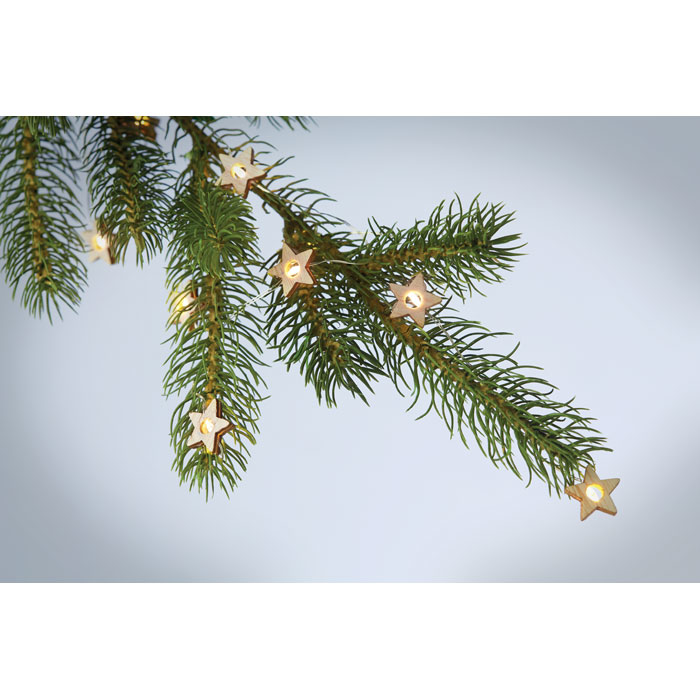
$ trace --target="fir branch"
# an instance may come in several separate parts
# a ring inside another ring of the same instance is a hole
[[[181,481],[205,490],[207,498],[217,485],[227,494],[234,488],[245,470],[250,444],[254,444],[262,397],[259,389],[265,385],[257,370],[263,363],[260,357],[262,351],[260,323],[247,303],[259,291],[257,269],[260,263],[249,204],[240,197],[232,197],[211,183],[195,178],[181,187],[172,211],[173,238],[168,248],[167,283],[171,290],[191,289],[199,292],[192,306],[193,315],[185,323],[174,328],[170,341],[174,346],[169,358],[164,384],[166,395],[186,393],[184,400],[176,407],[171,424],[172,443],[175,450],[174,469],[179,473]],[[201,411],[205,400],[213,398],[220,400],[223,417],[234,423],[234,428],[221,443],[219,454],[210,454],[202,448],[191,449],[185,444],[193,428],[188,416],[191,411]]]
[[[396,385],[401,381],[413,390],[414,406],[423,389],[431,402],[423,415],[434,409],[445,421],[452,435],[457,432],[467,447],[466,428],[470,429],[483,453],[498,466],[502,464],[521,477],[515,458],[515,446],[529,471],[528,485],[535,475],[559,492],[578,478],[586,465],[593,464],[592,452],[609,449],[602,446],[604,440],[591,425],[593,419],[582,415],[586,409],[572,407],[572,400],[562,403],[550,397],[555,387],[543,378],[530,376],[530,371],[539,367],[518,365],[513,356],[517,347],[507,355],[481,352],[480,344],[502,334],[489,332],[476,322],[444,316],[446,309],[440,309],[438,323],[425,332],[399,319],[389,319],[387,306],[381,315],[385,331],[387,352],[385,360]]]
[[[500,272],[512,269],[523,245],[511,245],[519,240],[520,234],[499,235],[502,229],[513,220],[513,213],[503,213],[503,204],[482,206],[476,197],[465,211],[458,196],[456,201],[450,202],[446,210],[444,201],[433,211],[427,221],[418,221],[408,230],[379,225],[375,220],[370,221],[370,231],[373,236],[353,253],[353,260],[373,272],[383,273],[384,286],[401,278],[408,279],[421,271],[443,290],[448,289],[462,300],[476,292],[483,294],[476,285],[480,282],[492,283],[504,280]]]
[[[465,425],[470,428],[480,448],[497,466],[504,465],[520,476],[514,453],[515,446],[529,471],[530,480],[536,475],[557,492],[580,476],[595,450],[608,450],[582,409],[552,399],[538,387],[555,388],[546,381],[521,373],[531,367],[518,365],[511,354],[503,356],[496,353],[478,354],[472,341],[460,349],[460,340],[454,341],[467,327],[479,341],[496,336],[473,322],[446,319],[437,331],[427,333],[411,323],[390,318],[391,303],[386,301],[387,274],[418,261],[395,259],[391,268],[369,266],[366,244],[355,244],[340,232],[338,242],[329,234],[319,234],[314,223],[316,212],[307,223],[308,210],[301,210],[266,188],[257,187],[252,190],[288,222],[293,222],[300,241],[315,248],[319,257],[328,261],[328,268],[355,290],[354,313],[363,320],[381,353],[382,366],[400,391],[402,384],[419,397],[421,384],[430,397],[429,410],[436,410],[445,421],[452,435],[456,430],[466,446]],[[476,280],[493,281],[500,279],[493,261],[502,269],[508,269],[515,249],[497,249],[516,240],[517,236],[493,237],[512,216],[501,216],[499,207],[490,207],[490,217],[479,216],[492,224],[465,233],[477,236],[477,246],[462,247],[460,257],[450,261],[456,271],[449,275],[435,248],[424,247],[432,253],[425,257],[426,266],[455,291],[472,290]],[[384,227],[375,231],[381,238],[370,244],[376,250],[390,251],[396,239],[394,230]],[[414,233],[435,244],[440,228],[437,224],[434,229],[415,228]],[[465,214],[461,210],[443,229],[454,239],[453,222],[463,220]],[[435,223],[445,224],[438,207],[431,220]],[[484,254],[478,240],[493,247]]]
[[[116,261],[124,262],[129,244],[133,241],[136,249],[136,262],[141,265],[162,249],[167,227],[166,213],[170,205],[169,192],[171,177],[166,156],[156,141],[140,130],[128,118],[110,116],[90,118],[84,122],[82,130],[84,138],[83,152],[84,166],[88,174],[88,190],[92,201],[91,212],[96,219],[98,227],[112,234],[111,251]]]
[[[413,395],[412,409],[423,396],[429,400],[423,415],[435,410],[466,445],[471,432],[485,456],[520,475],[522,460],[532,478],[539,478],[558,493],[578,478],[597,450],[609,450],[583,409],[553,398],[555,387],[515,360],[514,351],[506,355],[482,349],[498,336],[476,322],[451,316],[447,304],[431,311],[427,329],[389,316],[393,300],[387,292],[388,284],[423,272],[438,293],[451,292],[464,301],[483,283],[500,282],[520,254],[519,234],[504,234],[502,229],[514,219],[500,205],[443,201],[427,219],[405,229],[371,222],[363,240],[347,232],[345,221],[318,209],[330,197],[279,171],[288,159],[280,159],[268,168],[265,184],[254,184],[252,191],[283,220],[283,239],[295,249],[314,248],[316,285],[299,288],[289,300],[278,290],[268,306],[264,328],[249,300],[259,295],[261,267],[249,202],[212,184],[227,139],[236,138],[236,151],[250,144],[269,146],[211,117],[172,117],[167,129],[174,125],[173,151],[184,136],[193,142],[186,167],[173,186],[167,158],[155,140],[155,130],[121,117],[98,117],[83,121],[83,153],[96,225],[113,235],[112,252],[121,261],[133,239],[139,264],[162,249],[167,220],[171,219],[175,234],[168,252],[167,281],[171,292],[193,292],[192,316],[173,330],[164,387],[166,395],[186,395],[173,412],[171,430],[179,479],[209,494],[218,486],[228,495],[239,481],[258,429],[263,337],[289,369],[296,364],[320,400],[335,406],[337,389],[343,388],[364,400],[378,378],[387,375],[401,392],[407,388]],[[0,117],[0,215],[2,267],[14,295],[22,284],[22,303],[34,314],[59,312],[63,303],[74,309],[86,280],[85,267],[75,253],[83,248],[78,234],[77,178],[71,121],[65,117]],[[214,397],[221,403],[223,415],[235,426],[216,455],[186,446],[192,427],[188,415]],[[266,117],[275,128],[309,128],[307,117]],[[262,117],[248,117],[249,124],[260,126]]]
[[[46,314],[52,321],[52,309],[62,316],[61,304],[75,311],[86,281],[86,268],[76,254],[84,248],[75,228],[81,224],[77,195],[79,188],[75,166],[76,155],[70,144],[71,136],[65,121],[59,118],[45,118],[39,123],[35,118],[5,117],[0,119],[0,228],[3,234],[0,249],[5,276],[14,296],[22,284],[21,302],[34,315]]]

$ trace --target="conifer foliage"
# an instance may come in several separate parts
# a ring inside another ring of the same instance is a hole
[[[14,295],[21,289],[21,303],[34,315],[46,315],[50,320],[55,312],[61,315],[62,308],[76,309],[87,280],[85,266],[80,257],[82,246],[79,230],[81,219],[78,195],[78,160],[69,123],[66,119],[50,117],[40,118],[3,118],[0,122],[0,251],[3,271]]]
[[[174,466],[182,482],[209,495],[218,488],[228,495],[241,479],[257,436],[264,385],[263,348],[270,347],[289,370],[295,366],[322,402],[332,407],[343,390],[368,403],[377,381],[389,381],[428,412],[435,411],[465,444],[474,441],[495,466],[505,466],[519,476],[537,477],[558,494],[582,475],[597,450],[608,450],[585,410],[554,397],[555,387],[539,375],[536,367],[520,364],[514,351],[504,355],[493,350],[495,334],[477,322],[459,317],[447,302],[430,309],[423,329],[407,318],[392,318],[390,284],[404,284],[420,272],[439,296],[464,301],[490,283],[500,282],[522,253],[519,234],[509,231],[514,217],[503,205],[459,200],[439,203],[429,216],[404,229],[370,220],[364,237],[350,231],[345,221],[322,211],[327,195],[284,173],[288,158],[264,164],[267,145],[226,120],[209,117],[109,117],[70,119],[63,117],[0,117],[0,256],[6,281],[32,314],[49,316],[78,306],[87,278],[80,232],[86,225],[79,204],[83,191],[88,195],[90,216],[99,230],[110,232],[114,261],[128,265],[126,253],[133,246],[136,262],[141,265],[165,250],[171,350],[164,380],[165,395],[180,397],[171,422]],[[266,271],[279,260],[279,252],[259,250],[252,207],[247,199],[219,185],[220,153],[236,154],[253,145],[257,164],[267,172],[249,191],[280,219],[280,239],[296,250],[314,249],[313,285],[302,285],[287,298]],[[192,427],[189,416],[214,398],[220,403],[223,418],[233,426],[216,452],[186,446]],[[277,128],[309,128],[313,122],[303,117],[269,117]],[[182,142],[189,148],[184,162],[174,155]],[[245,128],[258,127],[262,118],[248,116]],[[189,300],[183,315],[182,298]]]

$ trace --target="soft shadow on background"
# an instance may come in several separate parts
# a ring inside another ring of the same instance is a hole
[[[464,315],[513,334],[521,362],[539,365],[564,397],[590,409],[615,452],[600,454],[597,468],[601,478],[620,477],[615,518],[597,512],[581,524],[578,502],[551,497],[540,481],[527,488],[511,472],[496,469],[474,446],[468,451],[434,415],[419,421],[388,382],[378,385],[370,408],[344,395],[337,409],[321,408],[297,372],[274,363],[266,372],[271,398],[264,403],[260,437],[242,483],[230,500],[189,492],[170,469],[169,420],[175,402],[162,399],[166,303],[162,256],[147,268],[89,265],[90,281],[79,312],[54,325],[30,317],[0,285],[0,581],[700,581],[700,473],[696,447],[700,349],[697,203],[700,190],[700,118],[321,118],[311,132],[260,130],[283,154],[297,156],[286,169],[339,200],[328,208],[363,231],[368,217],[406,227],[457,192],[465,200],[502,201],[517,214],[509,230],[522,232],[527,252],[507,278],[464,305]],[[261,247],[265,258],[281,245],[281,223],[252,199],[259,217]]]

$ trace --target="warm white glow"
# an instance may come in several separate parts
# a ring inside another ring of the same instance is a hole
[[[96,250],[103,250],[108,246],[107,240],[104,236],[97,234],[93,239],[93,244]]]
[[[597,484],[592,484],[587,487],[586,491],[586,495],[588,499],[595,502],[599,502],[604,496],[604,492],[601,486]]]
[[[231,175],[235,178],[244,178],[247,172],[245,166],[241,163],[235,163],[231,168]]]
[[[213,429],[214,425],[212,420],[206,417],[200,424],[200,431],[202,434],[206,434],[210,433]]]
[[[422,305],[423,301],[421,294],[415,291],[410,291],[412,292],[407,293],[404,299],[404,303],[410,308],[418,308]]]
[[[181,311],[185,309],[191,305],[195,298],[189,293],[185,293],[180,296],[176,306],[176,310]]]
[[[286,276],[290,278],[294,278],[300,274],[301,267],[297,260],[293,260],[288,262],[286,266],[285,271]]]
[[[135,116],[133,117],[137,125],[144,126],[148,126],[150,122],[150,120],[148,116]]]

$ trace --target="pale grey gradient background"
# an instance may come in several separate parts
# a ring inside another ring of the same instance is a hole
[[[598,474],[623,479],[615,494],[618,517],[597,513],[581,524],[577,502],[549,497],[540,481],[527,488],[510,472],[496,470],[475,447],[467,451],[433,415],[417,423],[389,383],[379,385],[370,409],[344,395],[337,410],[321,408],[299,375],[276,364],[266,371],[271,397],[264,405],[261,435],[242,484],[230,501],[218,496],[211,502],[179,485],[171,466],[168,427],[172,406],[161,397],[166,313],[162,258],[145,270],[94,263],[80,313],[54,326],[31,318],[0,286],[0,579],[9,581],[700,581],[700,475],[697,445],[700,342],[697,203],[700,190],[700,118],[322,118],[311,133],[262,130],[283,154],[297,154],[289,169],[339,199],[331,210],[362,229],[368,216],[407,226],[457,191],[466,201],[481,191],[484,200],[503,201],[518,214],[510,230],[523,232],[528,253],[504,282],[466,304],[464,313],[521,341],[520,360],[540,365],[564,396],[590,408],[615,451],[599,457]],[[279,247],[280,227],[274,214],[259,218],[262,250],[267,254]]]

